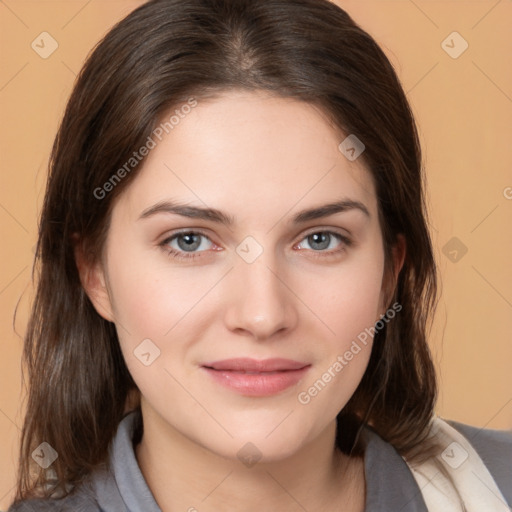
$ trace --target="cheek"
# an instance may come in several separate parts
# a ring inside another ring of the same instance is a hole
[[[112,263],[118,260],[119,264],[112,264],[110,279],[116,321],[120,323],[135,341],[140,338],[148,338],[163,339],[192,309],[211,286],[207,277],[202,275],[200,269],[191,267],[179,268],[175,263],[167,262],[163,251],[159,254],[135,251],[131,254],[112,254]]]
[[[299,277],[301,295],[305,298],[305,302],[309,305],[330,331],[330,336],[325,337],[341,350],[346,344],[366,328],[374,325],[379,316],[380,310],[383,269],[383,257],[376,247],[375,252],[369,251],[365,254],[354,255],[351,259],[337,268],[327,270],[324,275],[319,275],[306,281]]]
[[[323,313],[322,319],[331,332],[323,338],[323,346],[318,345],[317,354],[318,358],[310,375],[301,385],[296,397],[298,405],[307,416],[313,418],[321,418],[325,421],[333,420],[345,406],[357,388],[366,370],[372,350],[375,323],[378,317],[381,275],[373,266],[366,269],[366,273],[351,272],[340,276],[340,282],[329,284],[328,294],[315,296],[317,308]]]
[[[365,372],[371,353],[375,324],[381,313],[380,306],[383,265],[383,256],[376,245],[374,252],[370,251],[343,266],[327,279],[316,279],[317,286],[321,282],[322,287],[313,287],[311,282],[308,288],[316,292],[309,295],[309,302],[330,332],[324,337],[323,347],[318,347],[317,351],[318,359],[313,372],[301,388],[297,398],[302,407],[307,406],[308,413],[326,414],[333,417],[342,409],[355,391]]]

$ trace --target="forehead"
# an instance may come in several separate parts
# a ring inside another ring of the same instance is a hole
[[[152,204],[175,198],[230,211],[236,218],[261,216],[263,211],[282,216],[284,212],[344,197],[363,202],[376,215],[376,200],[372,177],[360,158],[350,162],[338,147],[346,136],[333,126],[319,109],[310,104],[261,92],[230,91],[206,100],[198,100],[195,108],[181,110],[179,105],[162,118],[162,123],[168,122],[174,112],[178,111],[160,139],[154,137],[155,145],[146,158],[138,175],[121,195],[121,201],[133,217]]]

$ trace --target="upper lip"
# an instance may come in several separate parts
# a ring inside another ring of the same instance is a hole
[[[233,358],[203,364],[202,366],[216,370],[233,371],[269,372],[276,371],[297,370],[310,365],[308,363],[282,358],[271,358],[263,360],[258,360],[250,358]]]

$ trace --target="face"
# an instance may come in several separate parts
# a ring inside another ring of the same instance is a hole
[[[336,131],[314,106],[257,92],[228,92],[209,100],[199,101],[150,151],[139,174],[115,201],[102,264],[98,265],[87,289],[99,313],[115,323],[126,364],[142,394],[143,408],[161,421],[167,429],[219,455],[234,458],[245,443],[252,442],[267,461],[281,459],[298,451],[334,425],[336,417],[355,391],[367,367],[373,338],[368,333],[386,310],[383,287],[384,253],[374,185],[360,158],[350,162],[338,148],[345,136]],[[338,203],[338,207],[319,212],[323,206]]]

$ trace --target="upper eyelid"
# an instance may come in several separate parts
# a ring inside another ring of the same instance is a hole
[[[326,228],[319,227],[321,228],[315,228],[307,229],[303,235],[302,234],[302,238],[303,238],[312,234],[320,232],[325,232],[330,233],[348,238],[352,237],[351,233],[347,230],[343,228],[332,228],[324,227]]]

